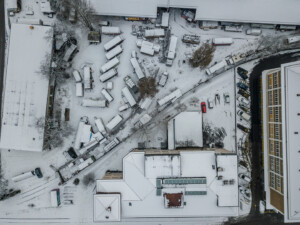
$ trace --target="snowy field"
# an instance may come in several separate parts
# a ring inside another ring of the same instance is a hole
[[[131,150],[138,147],[138,143],[145,143],[146,148],[160,148],[161,142],[167,142],[167,121],[182,111],[192,111],[201,110],[200,103],[210,98],[214,100],[214,107],[210,109],[207,106],[207,113],[203,113],[203,123],[211,128],[224,128],[226,134],[223,140],[224,148],[233,152],[242,153],[238,149],[238,142],[245,140],[245,134],[236,128],[236,121],[247,127],[251,126],[240,119],[236,114],[236,105],[237,91],[235,87],[235,82],[239,82],[239,78],[232,68],[191,91],[198,83],[203,82],[208,78],[204,71],[197,68],[192,68],[188,63],[188,58],[200,45],[185,44],[181,40],[182,34],[195,34],[201,36],[201,44],[216,37],[233,37],[234,43],[230,46],[217,46],[211,65],[232,54],[237,54],[256,49],[258,37],[248,36],[244,33],[224,32],[221,28],[207,31],[199,29],[198,24],[188,23],[180,16],[180,10],[173,10],[170,17],[171,34],[178,36],[176,57],[171,68],[159,62],[158,54],[152,57],[141,54],[136,45],[137,37],[132,35],[132,25],[148,27],[154,27],[154,25],[137,22],[130,22],[115,18],[103,18],[110,21],[113,26],[119,26],[125,39],[122,45],[123,51],[119,57],[120,63],[117,67],[118,71],[118,76],[111,79],[114,88],[110,92],[114,99],[107,108],[88,108],[81,105],[82,97],[76,97],[75,90],[75,81],[72,76],[63,84],[59,84],[56,90],[56,102],[64,113],[64,108],[70,108],[70,124],[74,131],[72,135],[65,141],[62,147],[41,153],[18,151],[1,150],[1,163],[4,176],[9,182],[9,186],[22,191],[19,195],[0,203],[0,224],[15,223],[23,219],[22,223],[35,224],[51,224],[58,223],[81,224],[93,224],[93,193],[95,193],[95,183],[86,187],[81,182],[77,187],[72,184],[72,179],[63,186],[58,186],[59,180],[51,166],[57,168],[71,159],[64,156],[63,152],[73,145],[79,121],[82,116],[88,116],[90,122],[94,127],[94,117],[101,117],[106,125],[115,115],[120,114],[126,121],[120,130],[109,138],[118,137],[123,142],[118,146],[79,174],[78,178],[82,179],[86,174],[94,173],[96,179],[101,179],[106,170],[122,170],[122,158]],[[157,81],[163,72],[168,71],[169,77],[165,87],[160,87],[149,108],[137,115],[132,108],[120,113],[118,109],[124,104],[121,94],[121,90],[125,85],[123,78],[128,74],[135,82],[139,81],[130,63],[131,52],[135,50],[148,76],[153,71],[157,71]],[[84,93],[85,97],[92,98],[103,98],[101,92],[102,88],[106,88],[106,83],[99,82],[100,70],[101,66],[106,62],[103,45],[113,38],[108,35],[102,35],[102,43],[95,45],[90,45],[87,40],[87,31],[77,28],[75,32],[78,43],[79,50],[72,62],[72,69],[76,69],[82,74],[84,65],[91,66],[94,83],[92,91]],[[204,218],[202,219],[170,219],[132,220],[128,219],[116,224],[219,224],[227,218]],[[188,92],[181,99],[157,114],[157,100],[165,96],[176,88],[180,89],[183,93]],[[34,177],[15,183],[10,179],[16,175],[30,170],[39,166],[43,172],[44,177],[40,179]],[[58,208],[51,208],[49,192],[55,188],[61,188],[62,206]],[[154,118],[146,126],[130,136],[133,126],[146,112]],[[36,12],[36,16],[48,20],[54,20],[41,15],[35,2],[27,0],[24,7],[30,7]],[[239,214],[244,215],[250,211],[250,204],[241,200],[244,204]],[[250,72],[255,62],[250,62],[241,66]],[[223,97],[225,93],[229,94],[230,102],[226,104]],[[276,35],[278,31],[270,30],[262,30],[271,35]],[[64,204],[65,200],[71,200],[75,203],[71,205]],[[99,146],[99,154],[103,153],[103,145]],[[215,100],[216,94],[220,95],[220,101]],[[239,172],[246,173],[242,167]],[[158,44],[158,39],[153,41]],[[25,17],[22,13],[19,17]],[[34,207],[30,207],[33,203]]]

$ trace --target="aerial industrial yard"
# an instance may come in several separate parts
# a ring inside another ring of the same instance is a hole
[[[6,0],[3,4],[4,21],[0,43],[3,50],[3,70],[0,146],[1,150],[0,179],[0,224],[179,224],[276,224],[300,222],[299,185],[298,151],[299,107],[300,56],[299,3],[286,4],[279,0],[272,3],[272,15],[254,7],[258,4],[266,5],[268,1],[246,1],[240,4],[230,0],[219,9],[217,1],[99,0]]]

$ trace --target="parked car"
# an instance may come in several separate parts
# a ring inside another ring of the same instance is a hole
[[[249,100],[248,100],[242,96],[239,96],[237,99],[240,103],[246,106],[249,106]]]
[[[229,105],[230,101],[230,98],[229,93],[224,93],[223,95],[224,99],[224,103],[228,103]]]
[[[239,178],[248,182],[252,181],[251,180],[249,177],[244,174],[240,173],[238,176]]]
[[[238,73],[241,73],[247,75],[248,73],[248,71],[241,67],[238,67],[237,70]]]
[[[250,115],[245,112],[241,111],[243,110],[238,110],[237,115],[238,115],[243,119],[248,122],[249,122],[251,117],[250,116]]]
[[[78,157],[73,147],[70,147],[67,152],[68,153],[70,157],[74,159]]]
[[[240,186],[239,189],[240,193],[248,203],[249,202],[251,201],[251,191],[247,188]]]
[[[237,87],[242,89],[246,91],[248,90],[248,86],[245,84],[241,82],[238,82],[237,85]]]
[[[244,132],[247,133],[249,132],[249,129],[244,126],[240,124],[237,124],[237,128],[238,128]]]
[[[248,108],[243,105],[244,104],[239,103],[238,106],[240,109],[247,113],[248,113]]]
[[[249,98],[249,96],[248,92],[245,91],[241,89],[238,91],[238,94],[242,96],[247,99]]]
[[[40,168],[38,167],[34,169],[36,170],[34,171],[35,175],[39,178],[42,178],[43,176],[43,175]]]
[[[244,80],[247,80],[248,78],[247,73],[249,72],[247,71],[239,67],[238,66],[237,72],[240,77]],[[238,69],[240,68],[240,70]]]
[[[207,99],[208,107],[210,109],[212,109],[214,106],[213,100],[210,98]]]
[[[201,102],[201,107],[202,113],[206,113],[206,103],[205,102]]]

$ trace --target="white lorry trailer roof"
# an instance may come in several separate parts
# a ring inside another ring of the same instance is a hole
[[[219,62],[208,69],[206,71],[208,75],[210,75],[225,67],[226,65],[227,67],[227,63],[226,60],[223,60]]]
[[[42,23],[43,22],[39,19],[31,18],[18,18],[17,21],[18,24],[22,24],[35,25],[41,25]]]
[[[231,45],[233,43],[233,39],[231,38],[213,38],[213,44],[216,45]]]
[[[107,34],[116,35],[121,33],[121,31],[119,27],[106,26],[102,26],[101,28],[102,30],[102,34]]]
[[[51,206],[54,207],[58,207],[59,206],[57,196],[57,190],[53,190],[50,192],[51,200]]]
[[[119,59],[116,57],[112,59],[103,65],[100,70],[103,74],[104,73],[113,68],[114,67],[119,64]]]
[[[89,71],[91,71],[90,67],[86,66],[83,68],[84,72],[84,88],[87,89],[91,89],[91,84],[90,80],[91,76],[91,72]]]
[[[108,92],[106,89],[102,89],[102,91],[101,92],[108,102],[112,102],[114,99]]]
[[[76,70],[73,71],[73,75],[74,77],[76,82],[81,82],[82,79],[81,78],[80,73]]]
[[[87,99],[83,99],[82,102],[82,106],[87,107],[98,107],[102,108],[107,107],[107,101],[105,100],[101,100]]]
[[[110,131],[114,129],[123,119],[120,115],[116,115],[113,119],[111,119],[107,125],[106,124],[107,129],[111,130]]]
[[[116,69],[112,69],[108,71],[101,75],[99,78],[101,82],[104,82],[108,80],[117,75],[117,71]]]
[[[71,45],[67,50],[63,58],[64,61],[68,62],[70,59],[73,53],[77,50],[77,46],[73,44],[71,44]]]
[[[159,100],[158,101],[159,106],[161,106],[171,101],[173,102],[178,98],[182,96],[181,90],[179,89],[177,89],[171,93],[163,98]]]
[[[118,45],[105,54],[106,58],[109,60],[118,55],[123,51],[122,47],[119,45]]]
[[[75,149],[79,149],[81,144],[81,138],[83,130],[85,123],[85,122],[81,120],[79,123],[76,136],[74,146]]]
[[[101,118],[96,118],[95,121],[95,123],[100,133],[101,132],[102,134],[106,134],[106,130],[103,123]]]
[[[105,51],[109,51],[111,49],[115,46],[121,43],[124,39],[120,34],[119,36],[117,36],[112,39],[105,44],[104,43],[104,47]]]
[[[175,53],[177,44],[177,40],[178,38],[176,36],[172,35],[170,39],[171,39],[170,42],[169,46],[168,57],[166,58],[170,59],[174,59],[175,57]]]
[[[150,30],[145,30],[145,36],[146,38],[155,37],[163,37],[165,34],[164,29],[148,29]]]
[[[287,39],[288,44],[291,44],[296,42],[300,42],[300,36],[293,36],[295,37],[291,37]]]
[[[13,177],[12,178],[13,181],[16,182],[21,181],[25,179],[27,179],[31,177],[34,177],[35,176],[33,172],[34,171],[28,171],[30,172],[26,172]]]
[[[151,48],[149,45],[144,45],[142,44],[140,51],[141,53],[146,54],[151,56],[155,55],[154,54],[153,44]]]
[[[164,27],[168,27],[169,25],[169,13],[168,12],[164,12],[162,15],[162,19],[161,26]]]
[[[83,84],[81,83],[76,83],[76,96],[78,97],[82,97],[83,95]]]
[[[127,100],[131,107],[135,106],[136,105],[136,101],[131,93],[128,88],[129,87],[125,87],[122,89],[122,93]]]
[[[145,76],[136,58],[131,58],[130,60],[136,74],[139,79],[141,79],[145,77]]]

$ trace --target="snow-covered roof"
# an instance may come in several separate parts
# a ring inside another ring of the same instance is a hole
[[[11,31],[9,49],[7,70],[4,97],[4,101],[2,117],[1,142],[1,147],[7,149],[35,151],[43,151],[44,128],[36,125],[38,121],[43,124],[45,120],[49,80],[45,75],[41,74],[40,70],[41,64],[45,62],[47,55],[51,56],[52,41],[53,31],[52,27],[44,26],[34,26],[30,28],[30,25],[20,24],[12,24]]]
[[[169,149],[175,149],[179,147],[203,147],[203,142],[202,119],[202,114],[201,112],[193,111],[195,112],[190,111],[190,112],[186,111],[188,112],[183,112],[179,114],[168,122],[168,139]]]
[[[97,192],[117,192],[121,193],[122,218],[139,217],[189,217],[212,216],[234,216],[238,215],[238,205],[237,166],[237,156],[233,154],[227,155],[219,155],[212,151],[207,151],[193,150],[189,151],[185,150],[171,153],[167,152],[162,154],[144,151],[133,151],[123,158],[123,179],[119,180],[114,179],[97,181]],[[170,209],[164,204],[165,194],[171,194],[182,193],[185,204],[181,207]],[[224,187],[223,181],[217,179],[217,165],[224,168],[222,176],[226,179],[235,179],[235,184]],[[176,186],[174,183],[179,182]]]
[[[94,220],[95,222],[112,221],[120,221],[121,209],[120,198],[120,194],[95,194],[94,197]]]
[[[97,14],[102,15],[133,17],[142,17],[157,18],[157,7],[187,8],[196,9],[195,19],[198,20],[224,21],[237,22],[243,22],[279,24],[291,24],[300,25],[300,17],[298,11],[300,7],[300,2],[296,0],[246,0],[240,1],[228,0],[224,1],[214,0],[184,0],[186,1],[178,0],[88,0],[95,10]]]
[[[300,222],[300,203],[298,197],[300,193],[299,187],[300,187],[299,171],[300,167],[299,165],[300,157],[299,151],[300,141],[298,131],[299,133],[300,121],[300,117],[298,114],[300,111],[300,97],[296,94],[300,95],[300,90],[299,86],[300,82],[300,61],[297,62],[286,64],[281,65],[282,96],[281,95],[282,103],[283,112],[282,110],[283,132],[282,131],[283,136],[283,149],[285,185],[284,187],[285,193],[284,197],[285,199],[285,222]]]

